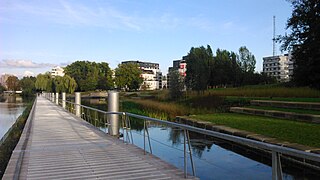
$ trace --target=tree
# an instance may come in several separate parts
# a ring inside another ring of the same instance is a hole
[[[177,70],[173,70],[169,72],[170,79],[169,94],[171,99],[175,100],[181,98],[183,94],[184,85],[183,78],[179,73]]]
[[[4,93],[2,92],[6,91],[6,89],[1,83],[0,86],[0,93]]]
[[[293,9],[291,17],[288,19],[286,28],[291,30],[289,34],[284,36],[280,36],[279,40],[284,43],[281,45],[282,50],[292,50],[292,54],[294,59],[294,65],[293,80],[297,85],[302,86],[310,86],[315,88],[320,89],[320,48],[320,0],[291,0],[291,2]]]
[[[104,62],[98,63],[86,61],[77,61],[73,63],[64,68],[66,74],[75,79],[76,82],[78,86],[78,90],[84,91],[88,91],[98,89],[107,90],[112,88],[113,86],[112,76],[112,72],[108,65],[109,64]]]
[[[54,86],[53,81],[51,77],[51,74],[48,72],[44,74],[41,74],[37,75],[35,85],[36,89],[41,91],[54,92]]]
[[[35,93],[36,89],[35,86],[36,78],[31,76],[29,77],[23,77],[19,82],[19,84],[22,90],[22,96],[31,96]]]
[[[187,66],[186,77],[185,81],[188,88],[198,91],[198,92],[203,91],[206,89],[209,81],[210,73],[210,67],[209,69],[210,62],[213,58],[213,56],[211,48],[208,44],[206,48],[202,46],[197,48],[192,47],[188,55],[183,58],[186,62]]]
[[[256,60],[254,55],[245,47],[247,46],[243,46],[239,48],[239,52],[238,59],[240,66],[243,72],[248,72],[253,73],[255,69]]]
[[[115,69],[115,83],[117,87],[117,88],[122,89],[124,88],[126,90],[135,90],[139,89],[140,86],[143,81],[143,80],[141,77],[141,73],[142,73],[141,69],[139,69],[138,65],[133,63],[126,63],[124,64],[120,64],[119,63],[118,68]]]
[[[67,75],[62,76],[64,77],[58,76],[57,76],[53,79],[55,90],[55,92],[61,93],[63,92],[70,93],[70,94],[74,92],[77,86],[77,85],[74,79]]]
[[[7,86],[8,90],[15,91],[19,90],[20,88],[19,84],[19,80],[18,77],[14,76],[9,76],[7,80],[6,81]]]

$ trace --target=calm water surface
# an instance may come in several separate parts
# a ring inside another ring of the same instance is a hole
[[[6,97],[1,97],[0,100],[0,140],[15,122],[17,118],[21,115],[25,108],[24,102],[22,98],[21,97],[10,96]]]
[[[195,166],[196,166],[196,175],[201,179],[245,179],[272,179],[272,173],[270,155],[266,154],[262,154],[253,150],[249,150],[243,147],[226,142],[221,140],[190,132],[190,136]],[[183,170],[183,131],[173,128],[154,123],[148,122],[149,131],[151,139],[151,143],[153,154]],[[284,179],[320,179],[319,171],[318,173],[310,169],[283,163]],[[131,122],[133,141],[134,144],[142,148],[143,148],[143,124],[142,120],[133,120]],[[83,104],[98,108],[105,111],[107,107],[103,102],[95,100],[88,101],[83,99]],[[188,165],[188,171],[191,175],[192,171],[189,160]],[[101,130],[108,132],[105,128],[101,127]],[[129,108],[123,111],[131,112]],[[146,143],[149,151],[148,143]]]

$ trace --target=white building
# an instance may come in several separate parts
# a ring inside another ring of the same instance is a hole
[[[59,66],[54,66],[56,67],[52,68],[51,75],[52,77],[59,76],[64,76],[65,75],[64,70],[63,68]]]
[[[286,82],[289,81],[291,76],[292,76],[293,70],[293,63],[289,57],[288,53],[284,55],[272,56],[263,58],[263,72],[270,76],[271,76],[275,77],[278,81],[282,82]]]
[[[140,85],[140,90],[156,90],[162,88],[162,73],[160,72],[159,65],[158,63],[154,63],[137,61],[124,61],[126,62],[122,62],[122,64],[129,63],[133,63],[138,65],[138,66],[142,71],[141,77],[143,78],[143,82],[141,86]]]

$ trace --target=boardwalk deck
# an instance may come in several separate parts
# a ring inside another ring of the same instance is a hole
[[[5,173],[3,179],[98,179],[183,179],[183,172],[175,167],[167,163],[152,155],[145,155],[141,149],[133,145],[124,144],[119,140],[109,136],[95,128],[86,122],[70,114],[54,104],[43,98],[39,97],[36,102],[34,117],[29,119],[19,142],[13,153]],[[21,159],[21,166],[19,162]]]

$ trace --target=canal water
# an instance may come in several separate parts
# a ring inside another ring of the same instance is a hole
[[[17,96],[3,96],[5,97],[0,97],[0,139],[3,137],[10,128],[16,121],[19,116],[21,115],[25,108],[25,103],[23,103],[27,100],[23,100],[21,97]]]
[[[269,154],[260,152],[237,145],[221,140],[190,132],[190,136],[194,162],[196,169],[196,176],[202,179],[233,179],[272,179],[271,159]],[[148,122],[148,128],[151,139],[151,145],[153,154],[173,165],[183,170],[184,163],[183,154],[183,131],[178,129],[165,126],[155,123]],[[320,179],[320,175],[319,172],[288,163],[283,163],[284,179]],[[144,147],[143,138],[143,120],[131,119],[131,132],[133,139],[133,144],[142,148]],[[106,102],[99,100],[93,99],[91,100],[83,100],[83,104],[106,111],[107,107]],[[190,160],[188,160],[188,172],[192,174]],[[122,107],[122,111],[130,112],[130,109],[126,109]],[[150,152],[147,139],[146,148]],[[100,129],[107,132],[107,129],[100,127]],[[126,139],[125,132],[123,137]]]

